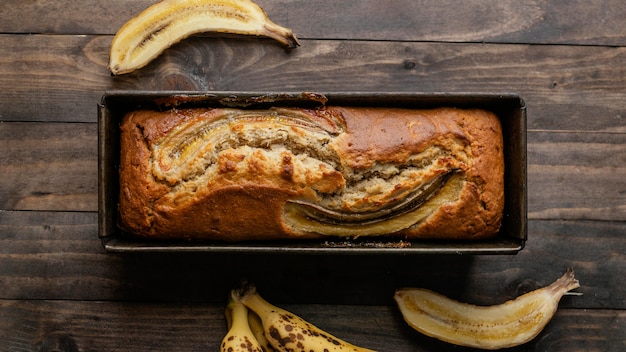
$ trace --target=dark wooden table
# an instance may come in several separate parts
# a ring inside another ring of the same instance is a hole
[[[266,299],[283,306],[347,340],[381,351],[430,351],[463,350],[419,335],[404,324],[390,297],[398,285],[424,286],[475,304],[495,304],[551,282],[572,266],[580,280],[582,296],[565,296],[555,317],[536,340],[514,351],[626,351],[626,3],[621,0],[591,1],[411,1],[257,0],[274,21],[294,29],[303,46],[290,52],[266,39],[211,36],[194,37],[174,47],[141,71],[113,78],[106,67],[111,40],[118,27],[153,1],[50,0],[46,1],[4,0],[0,8],[0,294],[0,351],[216,351],[226,328],[223,311],[227,291],[242,275],[254,279]],[[126,255],[106,253],[98,240],[97,105],[105,91],[118,89],[227,91],[506,92],[521,94],[528,106],[528,242],[518,255],[485,255],[353,256],[206,254],[199,253]]]

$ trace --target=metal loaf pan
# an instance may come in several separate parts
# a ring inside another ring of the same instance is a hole
[[[167,92],[111,91],[105,93],[98,106],[99,200],[99,235],[106,250],[110,252],[202,252],[225,253],[273,253],[330,254],[393,254],[400,255],[425,253],[448,254],[514,254],[522,250],[527,239],[526,110],[524,101],[517,94],[427,93],[299,93],[207,92]],[[253,107],[257,108],[281,105],[311,107],[325,103],[329,105],[428,108],[447,106],[463,108],[479,108],[495,112],[502,123],[505,151],[505,206],[501,230],[494,239],[479,241],[440,241],[432,240],[404,241],[376,238],[352,240],[334,240],[239,243],[151,241],[134,237],[118,228],[118,194],[119,190],[118,169],[120,155],[119,136],[119,125],[125,113],[138,108],[165,108],[176,106]]]

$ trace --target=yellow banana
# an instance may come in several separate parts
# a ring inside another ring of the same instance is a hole
[[[271,21],[263,9],[251,0],[162,0],[146,9],[123,25],[116,34],[111,44],[109,68],[114,75],[129,73],[146,65],[169,47],[194,34],[209,32],[217,32],[270,37],[289,47],[295,47],[300,44],[292,31]]]
[[[574,277],[574,273],[571,269],[549,286],[535,290],[500,305],[486,306],[477,306],[459,302],[425,289],[411,288],[400,289],[395,292],[394,298],[406,322],[414,329],[428,336],[457,345],[492,350],[511,347],[523,344],[531,340],[540,333],[556,312],[561,297],[570,290],[579,287],[579,282]]]
[[[239,301],[237,297],[231,294],[229,301],[225,310],[225,315],[228,326],[228,331],[222,340],[220,346],[220,352],[264,352],[260,344],[256,339],[250,328],[248,321],[248,309]]]
[[[359,347],[342,340],[319,328],[290,312],[284,309],[275,306],[268,302],[258,294],[253,286],[247,286],[237,293],[239,295],[241,302],[258,315],[262,322],[265,335],[276,351],[284,352],[291,351],[322,352],[375,352],[372,350]]]
[[[262,347],[264,352],[274,352],[275,350],[265,335],[263,327],[262,322],[256,313],[249,311],[248,316],[248,320],[250,328],[253,334]]]

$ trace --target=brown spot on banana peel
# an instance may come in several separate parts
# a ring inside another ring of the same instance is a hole
[[[262,352],[262,347],[255,337],[250,328],[248,320],[249,311],[239,300],[232,290],[225,310],[225,315],[227,323],[228,329],[227,333],[222,340],[220,347],[220,351],[225,352],[237,351]]]
[[[272,338],[278,343],[279,347],[284,347],[288,344],[293,342],[293,341],[289,336],[285,337],[282,337],[279,330],[275,326],[271,326],[270,328],[269,326],[269,333],[271,338]]]
[[[341,340],[307,322],[301,318],[281,308],[277,307],[266,301],[256,292],[256,288],[245,281],[239,288],[235,290],[242,303],[257,314],[262,319],[266,335],[277,350],[290,351],[296,350],[303,351],[345,351],[372,352],[374,351],[356,346]]]

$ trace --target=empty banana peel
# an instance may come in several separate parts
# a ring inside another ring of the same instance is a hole
[[[251,0],[162,0],[148,8],[122,26],[113,39],[111,46],[109,68],[113,75],[118,75],[128,73],[143,67],[171,46],[192,35],[200,33],[213,32],[260,36],[272,38],[291,48],[298,46],[299,42],[290,29],[281,26],[271,21],[263,9]]]
[[[569,291],[579,287],[579,282],[574,277],[574,273],[571,269],[551,285],[533,291],[500,305],[488,306],[477,306],[455,301],[429,290],[414,288],[406,288],[397,290],[394,297],[405,320],[412,328],[428,336],[450,343],[463,346],[493,350],[521,345],[531,340],[539,334],[555,314],[561,297]]]

